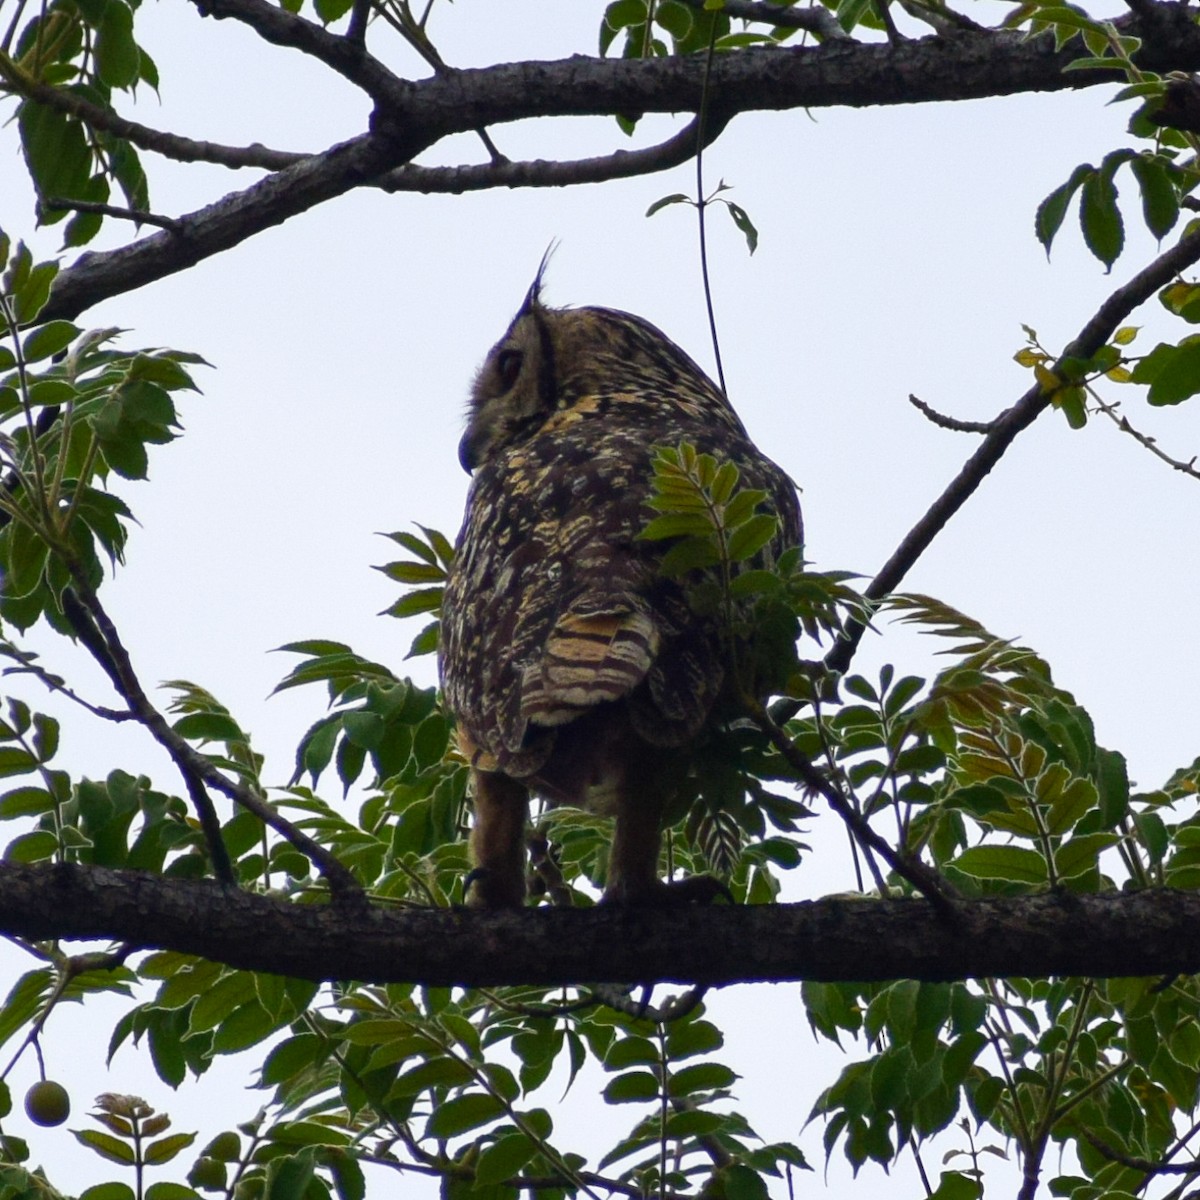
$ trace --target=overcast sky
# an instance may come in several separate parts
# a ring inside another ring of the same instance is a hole
[[[185,677],[212,689],[254,733],[272,782],[286,783],[297,737],[324,710],[319,690],[266,698],[293,661],[269,650],[296,638],[333,637],[398,668],[416,627],[377,617],[395,591],[372,567],[390,556],[377,533],[421,523],[456,532],[468,481],[454,455],[471,375],[517,309],[549,241],[560,241],[545,287],[549,303],[622,307],[652,320],[707,368],[712,362],[690,209],[643,215],[657,197],[695,186],[691,166],[663,175],[584,188],[432,197],[352,193],[189,271],[84,313],[82,325],[126,327],[125,347],[160,345],[200,352],[215,368],[198,372],[204,394],[182,400],[186,437],[151,456],[152,485],[120,486],[141,523],[108,601],[145,682]],[[729,392],[757,443],[801,484],[810,560],[871,576],[975,447],[974,438],[934,428],[906,402],[910,393],[959,418],[988,419],[1016,400],[1031,379],[1012,359],[1031,324],[1051,351],[1063,347],[1111,290],[1153,256],[1127,176],[1129,246],[1110,277],[1084,249],[1072,216],[1049,263],[1032,235],[1035,205],[1074,168],[1122,143],[1128,105],[1105,106],[1113,90],[859,112],[845,109],[738,117],[706,158],[709,186],[724,178],[761,231],[755,257],[721,211],[711,212],[711,272]],[[906,581],[1039,650],[1094,717],[1101,742],[1126,753],[1137,783],[1150,788],[1197,754],[1196,522],[1200,484],[1168,469],[1101,418],[1074,433],[1052,412],[1022,437]],[[216,142],[314,150],[361,131],[368,105],[349,85],[296,54],[267,47],[235,23],[206,21],[180,0],[159,0],[139,13],[140,36],[160,65],[163,97],[139,96],[138,120]],[[796,1138],[818,1087],[830,1083],[840,1060],[816,1056],[795,989],[755,987],[720,998],[741,1096],[767,1139]],[[430,32],[447,61],[456,66],[593,51],[601,6],[460,0],[435,12]],[[72,771],[102,777],[118,765],[178,788],[144,734],[72,720],[62,754]],[[509,158],[577,158],[630,144],[610,120],[574,120],[499,128],[492,135]],[[208,1137],[233,1107],[217,1088],[195,1103],[173,1096],[125,1050],[112,1073],[77,1086],[76,1117],[96,1090],[138,1091]],[[153,209],[176,216],[248,183],[253,176],[148,159]],[[787,894],[804,897],[853,887],[844,833],[823,814],[808,839],[831,850],[795,873]],[[1132,392],[1126,414],[1178,458],[1200,452],[1197,411],[1152,411]],[[0,131],[0,221],[12,235],[29,232],[31,210],[12,125]],[[883,626],[860,654],[859,669],[929,670],[927,640]],[[93,1159],[63,1133],[36,1142],[80,1189],[95,1179]],[[85,679],[96,702],[110,702],[103,680],[70,645],[38,638],[50,668]],[[79,1075],[73,1043],[101,1058],[104,1035],[77,1027],[74,1043],[48,1039],[50,1073]],[[829,1193],[872,1195],[882,1177],[832,1172]],[[1144,350],[1171,330],[1153,305],[1136,317]],[[481,147],[462,137],[427,161],[478,161]],[[679,123],[654,117],[633,144],[657,140]],[[595,1124],[597,1104],[581,1095],[579,1124]],[[56,229],[34,239],[44,256],[57,251]],[[802,1143],[820,1168],[819,1126]],[[410,666],[420,682],[433,682],[431,659]],[[34,1075],[31,1061],[13,1075],[18,1094]],[[396,67],[425,74],[395,46]],[[239,1118],[253,1114],[254,1094],[237,1101]],[[129,235],[115,225],[96,249]]]

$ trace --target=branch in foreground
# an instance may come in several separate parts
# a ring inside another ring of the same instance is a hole
[[[1200,892],[1167,890],[1091,895],[1064,893],[963,902],[951,926],[924,900],[827,899],[802,904],[644,909],[604,906],[588,909],[543,908],[501,912],[454,909],[347,909],[281,901],[205,880],[184,882],[144,873],[74,865],[4,863],[0,865],[0,932],[33,940],[53,938],[109,939],[197,955],[235,967],[315,980],[406,981],[433,985],[584,984],[600,979],[629,984],[665,981],[716,985],[762,981],[958,980],[975,977],[1122,976],[1189,974],[1200,971]]]
[[[1012,406],[990,423],[990,431],[956,476],[907,535],[864,592],[867,599],[878,600],[892,592],[946,524],[970,498],[1016,438],[1050,406],[1050,396],[1036,383]],[[1060,357],[1090,359],[1134,310],[1200,258],[1200,229],[1184,235],[1181,240],[1108,297]],[[865,628],[859,623],[852,623],[824,660],[829,670],[840,673],[848,668]],[[1057,361],[1051,369],[1060,370]]]

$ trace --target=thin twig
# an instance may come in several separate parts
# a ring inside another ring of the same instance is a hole
[[[1193,1175],[1200,1174],[1200,1162],[1174,1164],[1161,1161],[1157,1162],[1122,1153],[1088,1130],[1081,1130],[1082,1135],[1103,1157],[1134,1170],[1144,1172],[1147,1176],[1166,1175]]]
[[[8,655],[16,658],[20,666],[3,668],[0,675],[31,674],[41,682],[51,692],[59,694],[72,701],[96,717],[115,723],[121,723],[137,719],[136,714],[128,709],[116,709],[94,704],[80,696],[60,678],[39,665],[22,656],[14,647],[0,643],[0,655]]]
[[[905,879],[934,905],[942,916],[952,919],[956,917],[957,890],[933,869],[904,851],[896,851],[871,827],[869,823],[797,748],[791,739],[757,700],[748,696],[741,699],[749,716],[767,736],[781,755],[797,773],[805,786],[813,792],[822,796],[851,830],[860,844],[878,854],[896,874]]]
[[[989,433],[946,488],[906,536],[863,593],[866,598],[875,602],[892,592],[940,532],[977,489],[1016,438],[1050,406],[1050,395],[1035,383],[1016,403],[996,418]],[[1089,359],[1104,345],[1128,315],[1200,257],[1200,230],[1185,234],[1175,246],[1169,249],[1107,298],[1060,357]],[[824,660],[828,670],[841,674],[848,668],[866,627],[861,622],[852,622]],[[1057,362],[1050,370],[1058,371]]]
[[[718,380],[722,394],[727,392],[715,315],[707,254],[706,215],[708,200],[705,194],[703,167],[704,163],[705,131],[711,99],[710,84],[712,67],[715,51],[716,23],[714,15],[710,20],[710,35],[699,110],[695,122],[695,163],[697,196],[695,205],[697,213],[700,263],[704,296]]]
[[[133,668],[132,661],[116,629],[89,582],[78,571],[73,574],[78,599],[94,628],[100,644],[81,636],[139,720],[171,757],[183,776],[209,838],[215,872],[228,883],[234,879],[218,824],[213,837],[209,822],[216,819],[205,786],[213,788],[256,815],[316,865],[328,883],[335,900],[346,900],[362,896],[362,889],[350,871],[336,857],[279,814],[275,808],[243,784],[229,778],[178,734],[149,700]]]
[[[1131,436],[1144,447],[1172,468],[1200,480],[1200,471],[1195,467],[1198,457],[1194,456],[1186,462],[1173,458],[1159,447],[1155,438],[1141,432],[1131,425],[1126,416],[1116,413],[1117,405],[1107,403],[1094,390],[1088,389],[1099,410],[1117,425],[1118,429]]]
[[[935,409],[911,393],[907,400],[929,420],[940,427],[957,432],[965,432],[983,434],[990,433],[996,425],[998,417],[986,422],[970,421],[952,417]]]
[[[77,200],[60,197],[48,197],[42,203],[46,209],[59,209],[98,214],[143,224],[153,225],[178,234],[182,232],[183,227],[177,219],[143,211],[95,202]]]

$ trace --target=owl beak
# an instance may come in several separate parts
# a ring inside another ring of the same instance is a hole
[[[478,464],[478,451],[472,440],[472,432],[469,428],[461,439],[458,448],[458,459],[465,472],[471,474]]]

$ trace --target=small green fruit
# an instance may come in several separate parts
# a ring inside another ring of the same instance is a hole
[[[28,1116],[35,1124],[48,1127],[61,1125],[67,1120],[70,1112],[70,1101],[68,1092],[61,1084],[48,1080],[43,1080],[30,1087],[26,1094],[24,1104]]]

